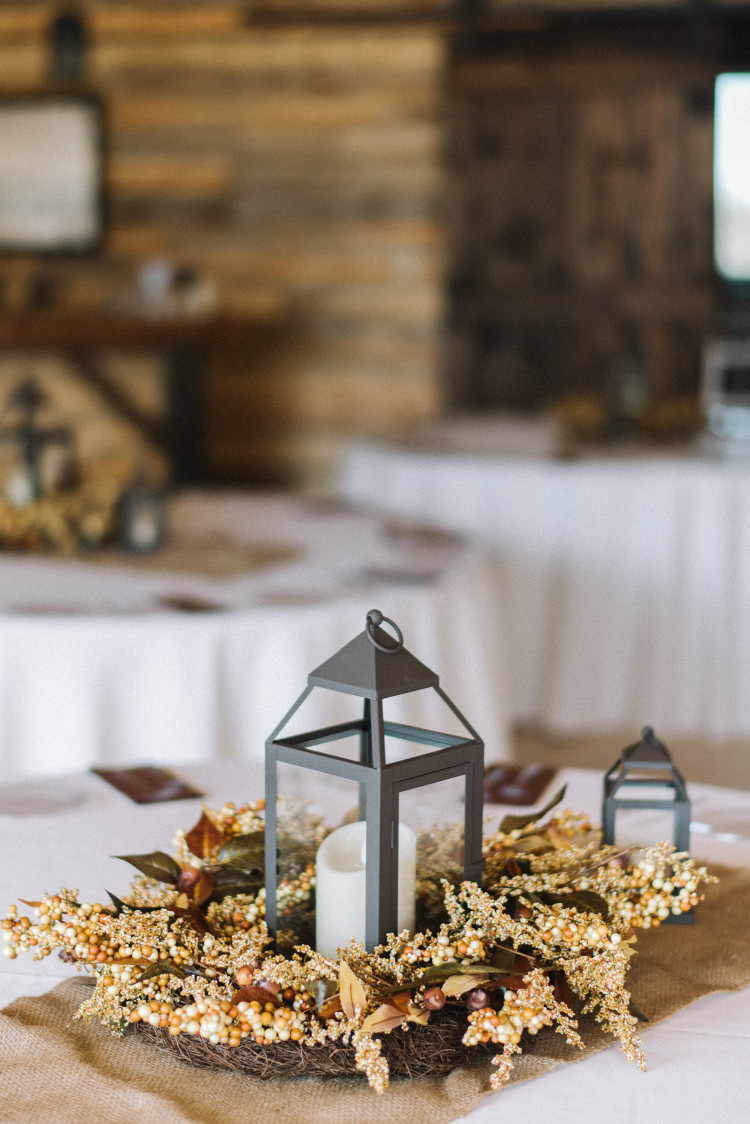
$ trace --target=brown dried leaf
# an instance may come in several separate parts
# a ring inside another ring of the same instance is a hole
[[[233,993],[231,1001],[234,1006],[240,1002],[251,1002],[256,1001],[262,1004],[271,1002],[276,1006],[280,1006],[281,1000],[277,994],[256,985],[246,985]]]
[[[205,859],[223,843],[224,837],[222,833],[214,824],[204,810],[199,820],[191,830],[185,835],[185,841],[191,852],[199,858]]]
[[[365,1019],[361,1029],[367,1033],[388,1033],[403,1023],[408,1013],[401,1010],[392,1004],[388,1003],[380,1006]]]
[[[431,1012],[427,1009],[410,1005],[408,1011],[407,1020],[421,1025],[425,1025],[429,1022]]]
[[[343,1010],[341,1003],[341,998],[338,992],[322,1004],[319,1008],[319,1015],[325,1020],[332,1018],[334,1015]]]
[[[361,982],[346,962],[342,958],[339,968],[339,987],[341,1007],[347,1018],[355,1018],[356,1008],[363,1012],[367,1003],[366,993]]]
[[[172,975],[182,979],[186,978],[188,974],[184,968],[174,963],[172,960],[167,958],[155,961],[140,975],[139,980],[144,981],[165,974]]]
[[[201,935],[209,935],[216,936],[217,932],[209,923],[207,919],[197,906],[189,904],[188,908],[184,908],[179,905],[179,897],[178,901],[172,909],[175,914],[185,920],[193,930]],[[181,898],[186,895],[180,895]]]
[[[441,985],[442,989],[446,996],[459,996],[474,988],[479,987],[488,982],[489,978],[488,974],[467,974],[454,975],[450,977]]]
[[[411,1000],[411,993],[407,990],[405,990],[391,994],[389,1002],[396,1008],[400,1010],[405,1014],[408,1012]]]
[[[505,834],[511,833],[510,832],[537,822],[563,800],[566,790],[565,784],[546,805],[538,811],[532,813],[516,814],[508,814],[501,821],[499,830]]]
[[[188,895],[190,899],[195,906],[199,906],[205,902],[212,894],[214,887],[214,876],[205,871],[201,871],[200,877],[188,891]]]
[[[541,851],[548,851],[551,849],[549,841],[546,837],[538,833],[534,833],[527,836],[524,836],[517,840],[513,845],[516,850],[521,853],[537,853]]]

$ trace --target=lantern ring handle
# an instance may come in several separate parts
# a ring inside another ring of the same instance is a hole
[[[403,635],[400,629],[393,620],[385,616],[378,610],[371,610],[367,615],[366,631],[368,638],[375,648],[386,654],[394,654],[400,651],[403,647]],[[387,646],[379,642],[374,636],[373,628],[384,623],[389,624],[396,634],[396,644]]]

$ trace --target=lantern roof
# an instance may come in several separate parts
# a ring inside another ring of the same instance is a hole
[[[397,641],[379,626],[385,618],[376,610],[368,614],[367,628],[308,675],[308,684],[376,700],[414,692],[426,688],[438,687],[439,676],[423,664],[404,648],[400,632]]]
[[[632,770],[659,771],[669,776],[671,783],[681,798],[687,799],[685,783],[681,774],[673,762],[669,750],[656,736],[651,727],[644,727],[642,731],[642,740],[625,748],[620,757],[610,769],[605,778],[609,785],[611,792],[615,792],[620,785],[630,783],[627,776]]]

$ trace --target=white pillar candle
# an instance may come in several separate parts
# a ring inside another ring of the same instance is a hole
[[[359,821],[337,828],[321,844],[316,857],[316,950],[331,959],[337,959],[337,948],[346,946],[353,937],[365,943],[366,887],[366,822]],[[397,930],[414,930],[416,885],[416,835],[406,824],[399,824],[398,887]]]

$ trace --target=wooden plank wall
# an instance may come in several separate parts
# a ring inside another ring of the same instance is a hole
[[[94,311],[129,294],[140,264],[153,256],[193,267],[216,281],[222,308],[238,318],[265,312],[275,326],[248,346],[230,346],[211,372],[206,418],[210,473],[216,481],[290,480],[315,487],[325,480],[338,447],[352,434],[394,434],[439,411],[442,399],[438,354],[443,286],[442,172],[441,168],[443,44],[438,32],[421,29],[250,29],[240,0],[83,0],[77,6],[87,22],[91,42],[87,86],[102,97],[107,115],[109,230],[102,254],[83,261],[0,258],[0,287],[6,295],[24,291],[39,270],[53,283],[57,303]],[[31,1],[0,4],[0,92],[45,90],[48,76],[47,30],[58,5]]]
[[[494,54],[465,52],[455,60],[450,73],[451,288],[454,296],[450,336],[451,378],[455,399],[469,407],[506,405],[531,410],[572,388],[615,391],[625,367],[641,369],[655,400],[697,390],[702,346],[714,325],[716,297],[712,263],[712,159],[714,58],[711,53],[649,25],[627,36],[621,27],[587,42],[583,26],[556,38],[530,35],[500,45]]]

